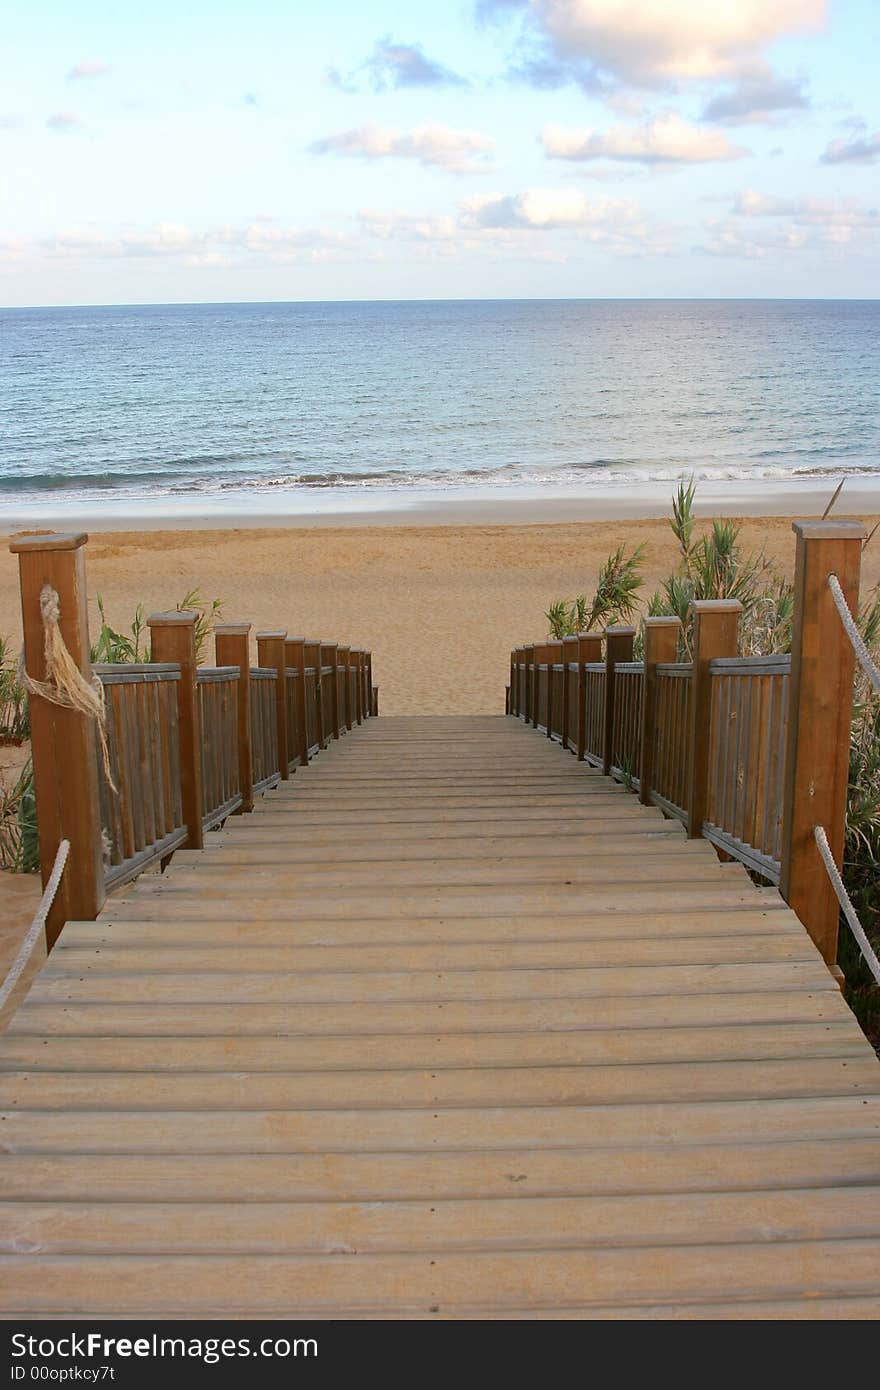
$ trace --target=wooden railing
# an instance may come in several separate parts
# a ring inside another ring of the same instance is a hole
[[[93,668],[105,690],[109,763],[115,791],[108,783],[101,757],[97,757],[100,818],[104,836],[105,882],[108,888],[119,886],[187,841],[187,829],[182,814],[177,689],[181,673],[175,664],[97,665]]]
[[[812,825],[832,826],[838,865],[842,856],[849,750],[847,716],[829,702],[827,670],[835,671],[834,688],[851,705],[853,657],[843,630],[832,621],[827,575],[836,572],[853,610],[857,607],[859,561],[863,531],[858,523],[798,522],[795,584],[796,604],[792,654],[757,657],[737,656],[741,604],[731,600],[697,602],[691,606],[693,661],[678,661],[682,625],[674,617],[644,620],[644,661],[632,661],[635,629],[625,628],[518,647],[511,654],[507,712],[539,729],[584,760],[637,791],[641,800],[682,821],[690,837],[705,836],[722,852],[783,889],[832,967],[836,948],[837,900],[823,892],[821,905],[796,887],[803,880],[820,881]],[[604,641],[604,661],[597,660]]]
[[[703,834],[719,847],[777,884],[781,874],[783,778],[787,732],[791,655],[716,660],[710,661],[711,707],[709,738],[709,776]]]
[[[639,784],[639,765],[644,667],[642,663],[624,662],[615,664],[615,687],[612,711],[612,723],[610,761],[610,771],[612,775],[638,790]]]
[[[33,764],[44,885],[62,839],[71,843],[62,886],[47,922],[47,943],[51,948],[65,920],[96,917],[108,893],[182,847],[200,848],[206,834],[232,814],[253,810],[254,800],[378,709],[370,652],[329,643],[288,638],[285,632],[257,633],[258,666],[250,666],[250,624],[222,624],[214,627],[216,666],[198,666],[196,655],[196,612],[158,613],[149,618],[153,663],[90,666],[85,598],[84,536],[43,535],[16,540],[10,548],[19,555],[26,666],[37,682],[46,680],[42,595],[47,585],[57,594],[61,637],[86,680],[99,677],[105,697],[107,763],[92,716],[36,694],[31,697]]]
[[[275,694],[276,672],[271,668],[256,667],[250,669],[250,732],[252,752],[252,787],[255,794],[261,793],[278,783],[281,777],[278,753],[277,728],[275,713]]]
[[[683,663],[662,663],[656,665],[656,703],[653,724],[653,774],[644,798],[646,802],[660,806],[668,815],[686,822],[690,766],[689,733],[692,665]]]
[[[197,672],[197,689],[199,710],[202,804],[202,826],[204,831],[212,829],[240,807],[242,800],[238,751],[238,693],[240,681],[240,668],[236,666],[210,668],[199,668]]]

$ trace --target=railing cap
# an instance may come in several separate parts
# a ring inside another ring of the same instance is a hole
[[[681,627],[681,621],[677,616],[671,615],[666,616],[649,616],[644,618],[643,621],[645,627],[657,628],[670,626]]]
[[[815,539],[838,539],[863,540],[867,534],[867,528],[858,520],[839,520],[805,519],[792,521],[792,528],[798,536],[806,540]]]
[[[737,599],[715,599],[713,600],[694,600],[690,603],[689,611],[700,614],[705,613],[742,612],[744,605]]]
[[[215,635],[233,635],[237,636],[248,635],[252,627],[252,623],[242,622],[225,622],[221,624],[215,624],[213,630]]]
[[[88,541],[88,533],[44,533],[44,534],[20,536],[10,539],[9,549],[11,553],[72,550],[79,548]]]
[[[299,636],[286,636],[284,640],[288,643],[305,643],[307,639],[303,637]]]
[[[606,638],[610,636],[636,636],[636,627],[625,625],[614,625],[606,628],[605,633]]]
[[[286,639],[286,630],[259,630],[256,634],[257,640],[266,639]]]
[[[151,627],[158,626],[193,626],[198,621],[200,614],[194,610],[175,610],[167,612],[158,612],[150,615],[147,620],[147,625]]]

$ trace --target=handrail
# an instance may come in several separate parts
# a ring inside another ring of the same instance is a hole
[[[62,838],[71,844],[63,894],[47,912],[46,939],[50,950],[67,917],[95,919],[110,892],[168,857],[177,847],[202,848],[205,834],[231,814],[251,811],[254,800],[378,709],[369,650],[287,637],[286,632],[257,633],[259,663],[251,667],[250,624],[219,623],[215,628],[216,666],[199,666],[196,654],[197,612],[176,610],[149,616],[153,662],[91,664],[83,594],[88,593],[84,555],[86,535],[49,534],[15,539],[9,548],[18,555],[25,648],[23,662],[31,684],[32,752],[43,880],[52,872],[48,855]],[[288,720],[288,692],[293,696]]]
[[[834,967],[839,903],[817,856],[814,827],[825,825],[833,863],[841,864],[849,758],[850,717],[855,659],[874,688],[880,690],[880,671],[859,633],[855,618],[863,528],[859,522],[794,522],[797,537],[793,652],[756,656],[737,656],[740,603],[729,599],[693,603],[693,661],[668,660],[679,648],[680,622],[673,618],[650,618],[645,625],[645,662],[630,660],[633,630],[620,628],[564,639],[578,645],[578,662],[555,666],[552,652],[565,644],[522,644],[510,652],[509,713],[559,740],[571,753],[638,791],[641,800],[682,821],[690,838],[705,837],[722,852],[776,885],[798,914],[830,967]]]

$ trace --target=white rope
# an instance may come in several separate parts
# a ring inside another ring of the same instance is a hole
[[[58,592],[47,582],[40,592],[40,608],[44,633],[44,659],[48,680],[40,681],[30,676],[26,669],[24,649],[20,653],[18,668],[18,681],[30,695],[37,695],[56,705],[74,709],[94,719],[96,724],[105,778],[112,791],[117,791],[112,775],[106,732],[106,709],[104,689],[99,677],[93,675],[91,681],[87,681],[69,653],[60,630],[60,601]]]
[[[0,990],[0,1012],[7,1003],[31,956],[41,932],[45,930],[46,919],[54,901],[67,861],[71,843],[65,839],[59,843],[54,864],[34,918]]]
[[[880,986],[880,962],[863,929],[845,887],[832,854],[825,830],[822,826],[814,826],[814,837],[820,854],[840,905],[849,926],[858,944],[866,964],[876,983]]]
[[[828,577],[828,584],[842,623],[862,667],[875,690],[880,694],[880,671],[871,656],[859,630],[857,624],[850,611],[838,578],[833,572]]]

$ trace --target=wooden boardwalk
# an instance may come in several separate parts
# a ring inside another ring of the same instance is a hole
[[[145,876],[90,922],[70,923],[0,1045],[3,1306],[9,1316],[860,1317],[880,1315],[880,1067],[805,931],[781,899],[625,791],[511,718],[377,719],[339,742],[196,851],[179,851],[165,876]]]

